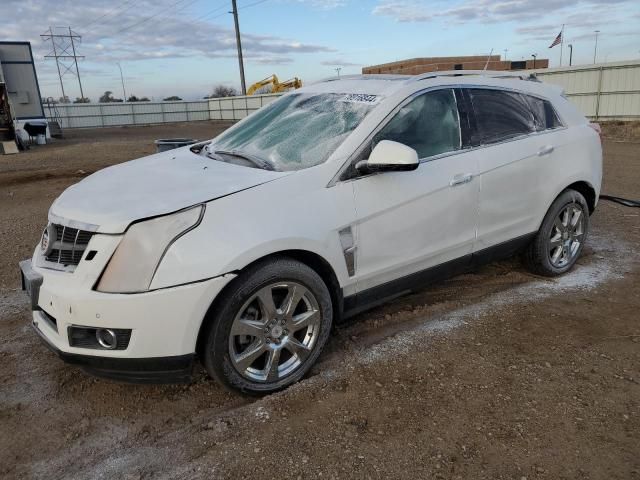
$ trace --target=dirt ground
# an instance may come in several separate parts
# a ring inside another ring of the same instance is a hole
[[[575,270],[555,281],[529,275],[516,259],[492,265],[369,311],[336,329],[322,358],[307,379],[283,392],[257,400],[228,393],[198,370],[193,384],[174,386],[135,386],[94,379],[63,363],[43,346],[31,330],[29,306],[18,285],[17,262],[29,256],[43,229],[49,204],[65,188],[96,169],[154,151],[153,139],[167,137],[211,137],[224,126],[207,122],[156,127],[73,131],[65,139],[13,157],[0,157],[0,366],[0,478],[136,479],[289,478],[570,479],[640,479],[640,211],[602,201],[593,217],[589,245]],[[640,143],[615,141],[615,127],[605,144],[605,193],[640,199]]]

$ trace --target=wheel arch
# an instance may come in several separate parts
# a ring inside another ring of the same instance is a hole
[[[331,296],[334,319],[335,322],[341,318],[343,311],[343,299],[342,290],[337,276],[333,268],[329,262],[319,254],[307,250],[293,249],[274,252],[263,256],[252,261],[241,269],[234,272],[239,276],[227,284],[223,289],[213,300],[202,321],[198,334],[196,344],[196,354],[201,355],[207,332],[216,309],[224,297],[226,292],[230,287],[244,271],[256,264],[273,258],[282,257],[287,257],[298,261],[306,265],[315,271],[319,275],[326,285]]]
[[[591,214],[594,212],[596,204],[596,190],[588,182],[584,181],[577,181],[567,186],[563,191],[570,189],[577,191],[582,194],[586,201],[589,209],[589,213]],[[560,192],[554,199],[558,197],[563,192]]]

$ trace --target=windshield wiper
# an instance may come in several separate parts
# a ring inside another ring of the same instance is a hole
[[[229,151],[221,150],[217,150],[213,152],[216,155],[224,155],[233,156],[247,160],[261,168],[266,170],[275,171],[275,166],[269,161],[260,157],[249,154],[235,150]]]

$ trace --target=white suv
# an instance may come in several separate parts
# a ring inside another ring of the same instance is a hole
[[[570,270],[582,250],[601,186],[601,147],[598,133],[555,87],[505,72],[457,72],[416,76],[360,76],[326,80],[288,94],[251,115],[211,141],[107,168],[68,188],[50,207],[49,223],[31,259],[21,263],[24,287],[32,298],[34,329],[60,357],[102,377],[143,382],[188,381],[197,355],[210,375],[226,385],[250,393],[272,392],[301,379],[314,363],[329,335],[332,323],[389,299],[486,262],[523,251],[526,262],[538,275],[557,275]]]

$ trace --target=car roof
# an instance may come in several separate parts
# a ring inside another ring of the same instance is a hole
[[[381,74],[353,75],[327,78],[298,90],[317,93],[341,93],[389,96],[402,90],[409,92],[422,90],[431,86],[464,85],[489,86],[507,88],[525,91],[544,96],[552,92],[558,96],[563,91],[558,87],[540,82],[534,75],[526,72],[493,71],[473,70],[455,70],[451,71],[436,71],[413,76],[405,75],[389,75]]]

